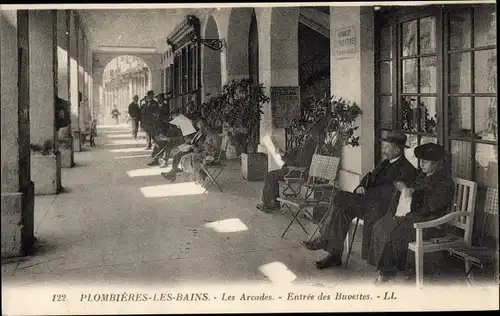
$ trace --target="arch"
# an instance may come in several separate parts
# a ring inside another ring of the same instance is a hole
[[[232,8],[229,19],[227,43],[227,71],[228,79],[248,78],[249,74],[248,46],[249,40],[249,30],[252,17],[255,12],[254,8]]]
[[[213,96],[218,95],[221,91],[221,52],[210,48],[203,45],[202,49],[203,55],[203,61],[202,65],[203,69],[202,86],[202,102],[209,95]],[[213,15],[209,15],[206,20],[205,27],[204,38],[211,39],[220,39],[219,29],[216,21]]]
[[[103,106],[101,107],[104,111],[102,114],[105,122],[109,120],[109,114],[115,106],[122,114],[120,118],[124,119],[128,110],[128,104],[131,102],[133,95],[137,95],[141,98],[145,95],[147,91],[151,89],[153,81],[153,73],[150,67],[146,61],[140,57],[126,54],[107,59],[105,66],[98,69],[96,74],[100,77],[100,81],[103,93]],[[121,73],[125,75],[124,81],[120,84],[111,86],[109,84],[115,68],[120,66],[119,58],[127,59],[131,64],[119,67],[124,69]],[[128,76],[136,72],[142,72],[146,74],[144,77],[138,76]],[[136,71],[129,72],[128,69],[136,69]],[[141,68],[146,70],[141,70]]]

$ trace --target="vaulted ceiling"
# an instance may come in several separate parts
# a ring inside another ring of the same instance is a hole
[[[76,10],[91,48],[95,53],[101,50],[112,51],[114,47],[122,47],[129,48],[131,53],[135,49],[155,48],[158,53],[166,47],[165,39],[182,20],[189,14],[196,14],[195,10],[191,9],[83,9]]]

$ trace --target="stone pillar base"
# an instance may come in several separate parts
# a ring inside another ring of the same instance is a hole
[[[1,205],[2,209],[1,216],[1,227],[2,231],[1,240],[1,259],[7,258],[25,256],[32,251],[34,239],[34,184],[32,181],[30,185],[21,192],[1,192]]]
[[[61,157],[61,167],[64,168],[70,168],[74,166],[74,157],[72,149],[66,149],[62,148],[60,149]]]
[[[31,155],[31,176],[32,180],[35,184],[35,195],[47,195],[59,193],[61,188],[61,152],[56,152],[58,153],[45,156],[43,155]]]
[[[82,148],[81,147],[80,136],[79,132],[73,132],[73,151],[76,152],[81,152]]]

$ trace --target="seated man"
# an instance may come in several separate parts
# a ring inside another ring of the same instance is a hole
[[[312,129],[309,137],[302,146],[296,148],[291,152],[283,157],[285,163],[281,169],[268,172],[264,181],[264,186],[262,194],[262,203],[256,206],[258,209],[264,212],[271,212],[280,208],[280,203],[276,200],[279,196],[279,181],[283,181],[285,176],[289,173],[288,165],[289,166],[309,168],[310,165],[317,146],[322,143],[322,133],[320,125],[315,125]],[[307,171],[303,174],[307,177]]]
[[[148,162],[148,166],[160,165],[160,151],[164,151],[161,156],[163,161],[160,166],[162,169],[168,165],[168,160],[170,156],[171,150],[185,142],[180,129],[176,125],[172,125],[167,129],[166,135],[160,134],[155,139],[155,143],[153,148],[152,157],[152,161]]]
[[[181,157],[180,162],[183,171],[197,176],[197,182],[201,184],[205,181],[207,175],[203,171],[200,164],[204,163],[208,164],[217,158],[220,151],[222,140],[221,136],[214,132],[205,122],[201,121],[199,125],[201,131],[206,136],[201,145],[194,147],[193,151]]]
[[[397,189],[387,214],[374,224],[368,255],[368,262],[377,268],[379,273],[376,283],[388,281],[397,275],[398,270],[404,271],[410,266],[407,266],[408,243],[415,240],[415,230],[412,225],[416,222],[421,222],[433,220],[445,215],[453,200],[455,185],[451,173],[451,169],[443,147],[433,143],[427,143],[415,148],[414,152],[416,157],[420,160],[421,171],[414,183],[409,186],[401,182],[394,183]],[[437,237],[438,229],[424,229],[424,238]],[[400,199],[401,195],[405,199]]]
[[[389,132],[387,136],[381,139],[383,143],[383,153],[385,160],[371,172],[366,175],[353,193],[342,191],[336,192],[335,196],[324,220],[319,227],[320,236],[310,241],[304,241],[300,244],[310,250],[316,250],[323,249],[329,253],[327,257],[315,263],[316,267],[320,269],[341,265],[341,260],[344,248],[344,241],[353,219],[357,217],[364,219],[363,231],[362,258],[366,259],[373,224],[384,215],[387,211],[395,189],[393,183],[399,181],[409,184],[413,182],[417,174],[417,170],[404,156],[404,150],[407,137],[403,133]]]
[[[160,173],[163,177],[174,182],[176,179],[176,173],[183,171],[179,167],[180,162],[182,157],[187,154],[200,147],[205,138],[205,136],[202,131],[201,126],[200,120],[195,124],[198,126],[199,130],[195,133],[184,137],[184,143],[176,147],[177,153],[173,157],[172,165],[172,169],[167,173]]]

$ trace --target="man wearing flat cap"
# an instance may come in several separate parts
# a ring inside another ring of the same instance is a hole
[[[416,234],[413,224],[417,222],[423,222],[436,219],[446,214],[453,200],[455,186],[451,173],[448,155],[442,146],[434,143],[427,143],[415,148],[414,152],[416,157],[420,160],[421,171],[414,182],[410,186],[400,182],[394,183],[397,190],[394,194],[388,211],[385,216],[374,224],[372,232],[368,256],[368,262],[377,268],[379,272],[376,283],[388,281],[396,277],[398,271],[406,271],[408,276],[411,265],[407,265],[408,243],[415,240]],[[446,235],[445,230],[437,228],[433,229],[424,229],[424,239]]]
[[[408,185],[413,182],[417,174],[417,169],[404,157],[404,149],[406,145],[406,135],[396,132],[388,132],[386,136],[382,138],[384,160],[371,172],[365,175],[353,193],[342,191],[336,193],[332,203],[319,227],[320,236],[310,241],[303,241],[301,245],[310,250],[324,250],[329,253],[324,259],[316,262],[316,268],[321,269],[341,265],[341,260],[344,248],[344,241],[353,219],[357,217],[364,220],[363,231],[362,258],[366,259],[369,247],[371,231],[374,223],[385,215],[395,191],[394,183],[399,181]]]

